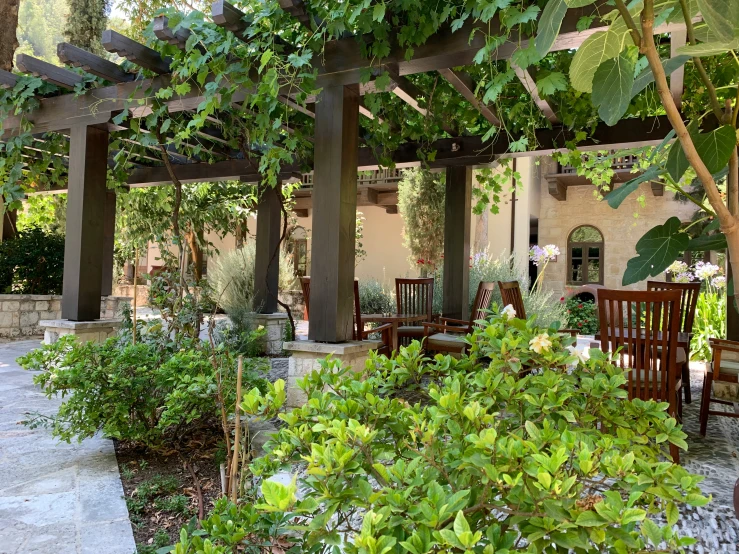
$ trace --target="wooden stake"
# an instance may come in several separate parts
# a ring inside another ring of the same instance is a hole
[[[134,292],[133,303],[133,327],[132,344],[135,345],[136,343],[137,319],[137,292],[138,278],[137,280],[138,272],[138,263],[139,261],[138,248],[135,248],[134,275],[133,292]]]
[[[238,466],[241,437],[240,405],[242,381],[243,363],[243,356],[239,356],[238,360],[237,373],[236,398],[235,413],[235,429],[234,448],[229,481],[231,497],[232,502],[236,503],[238,498],[239,481],[238,477]]]

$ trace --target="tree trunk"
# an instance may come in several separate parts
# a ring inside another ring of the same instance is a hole
[[[242,248],[245,242],[247,233],[247,223],[246,218],[237,222],[235,233],[235,238],[236,248]]]
[[[13,58],[15,50],[18,46],[17,35],[18,16],[20,0],[3,0],[0,4],[0,19],[3,23],[0,27],[0,69],[7,71],[11,71],[13,64]]]
[[[198,282],[202,279],[203,257],[203,253],[198,241],[196,233],[192,231],[188,231],[185,235],[185,238],[189,246],[191,257],[193,272],[196,282]]]
[[[477,253],[485,251],[488,245],[488,210],[484,210],[483,213],[478,216],[475,231],[475,235],[473,253]]]

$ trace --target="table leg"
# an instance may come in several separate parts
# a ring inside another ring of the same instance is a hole
[[[398,321],[393,321],[391,331],[391,352],[397,352],[399,348],[398,331]]]

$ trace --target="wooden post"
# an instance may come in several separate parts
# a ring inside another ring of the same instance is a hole
[[[62,318],[74,321],[92,321],[100,318],[101,287],[103,268],[104,220],[107,186],[108,130],[90,126],[77,125],[70,128],[69,175],[62,308]]]
[[[116,199],[116,193],[112,190],[107,190],[104,209],[103,234],[102,269],[101,295],[108,296],[113,294],[114,255],[115,239]]]
[[[255,287],[254,306],[258,313],[269,314],[276,313],[278,309],[277,297],[279,282],[279,254],[275,257],[275,252],[279,245],[281,230],[281,211],[279,195],[280,191],[274,187],[268,186],[261,192],[257,209],[257,226],[255,264]]]
[[[355,237],[357,194],[359,93],[359,85],[324,86],[316,106],[314,169],[313,212],[309,340],[333,343],[351,340],[353,336],[353,295],[355,259]]]
[[[0,242],[14,238],[16,234],[16,230],[17,210],[3,210],[2,216],[0,218]],[[0,196],[0,210],[2,210],[2,196]]]
[[[447,167],[446,174],[445,217],[444,236],[443,311],[444,316],[466,320],[469,316],[469,281],[472,169],[464,166]]]

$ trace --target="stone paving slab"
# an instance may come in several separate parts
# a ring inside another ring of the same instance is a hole
[[[39,341],[25,341],[0,344],[0,554],[135,554],[136,548],[125,502],[112,441],[97,437],[78,443],[68,444],[55,440],[46,429],[30,429],[20,424],[28,412],[51,413],[59,404],[59,400],[48,400],[32,382],[33,373],[22,370],[14,361],[17,357],[39,346]]]

